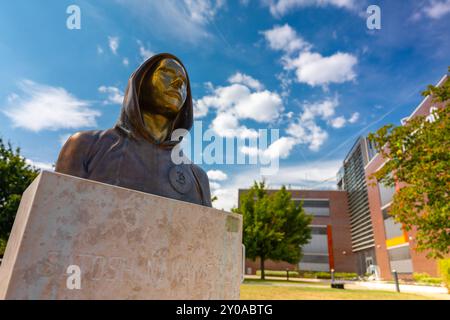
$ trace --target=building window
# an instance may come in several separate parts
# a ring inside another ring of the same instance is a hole
[[[396,222],[395,221],[393,217],[389,215],[389,208],[386,208],[382,210],[382,212],[384,221],[385,233],[385,238],[387,239],[391,239],[403,236],[404,234],[403,229],[401,224]]]
[[[374,158],[374,157],[377,153],[377,151],[374,142],[368,139],[366,139],[367,145],[368,161],[369,161]]]
[[[311,229],[311,234],[314,235],[327,235],[327,227],[325,226],[312,226]]]
[[[300,270],[317,271],[329,271],[328,241],[327,226],[323,225],[314,225],[316,226],[311,226],[312,232],[311,241],[303,247],[303,256],[299,264]]]
[[[308,244],[303,246],[303,250],[304,254],[313,254],[328,255],[328,243],[327,226],[311,226],[312,233],[311,235],[311,239]]]
[[[304,199],[293,199],[296,205],[299,205],[302,201],[303,203],[303,207],[306,213],[309,214],[316,216],[329,216],[330,214],[330,208],[329,200],[327,199],[318,199],[314,200]]]
[[[378,186],[380,195],[381,207],[383,207],[387,205],[391,202],[392,202],[393,196],[395,192],[395,187],[393,187],[387,186],[382,183],[378,183]]]
[[[388,249],[388,253],[390,262],[391,271],[395,270],[399,273],[412,273],[413,271],[413,267],[412,263],[409,249],[409,245],[404,246],[390,249]]]
[[[327,255],[315,255],[305,254],[302,259],[301,262],[304,263],[311,263],[326,264],[328,267],[329,259]]]

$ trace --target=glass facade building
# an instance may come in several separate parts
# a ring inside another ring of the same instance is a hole
[[[362,274],[366,273],[367,269],[370,265],[376,264],[375,257],[375,253],[373,249],[375,245],[370,211],[365,173],[365,167],[370,159],[369,150],[371,150],[371,156],[373,156],[373,151],[366,138],[360,137],[353,146],[344,161],[343,166],[338,172],[337,177],[338,189],[347,191],[348,195],[348,202],[350,214],[350,225],[352,245],[353,252],[357,254],[358,266],[357,265],[358,273]]]

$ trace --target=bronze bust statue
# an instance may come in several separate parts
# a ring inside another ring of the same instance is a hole
[[[58,158],[55,171],[66,174],[141,191],[161,196],[211,207],[211,198],[208,177],[201,168],[193,164],[184,164],[176,165],[172,162],[171,155],[172,149],[181,141],[170,141],[171,133],[177,129],[191,129],[193,122],[193,105],[189,78],[183,65],[178,58],[170,54],[165,53],[153,56],[142,64],[129,78],[119,119],[113,128],[102,131],[85,131],[76,133],[70,137],[63,147]]]

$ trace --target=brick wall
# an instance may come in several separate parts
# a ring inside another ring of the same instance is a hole
[[[338,272],[356,272],[356,258],[351,249],[351,240],[347,196],[347,192],[343,191],[302,190],[289,190],[294,198],[311,199],[328,199],[330,202],[330,215],[325,217],[319,216],[313,217],[312,225],[330,225],[332,234],[332,252],[334,263],[334,269]],[[265,266],[265,270],[286,270],[287,267],[290,270],[297,270],[298,266],[282,262],[266,261]],[[253,274],[260,269],[259,258],[256,261],[246,260],[246,268],[251,267]],[[269,190],[269,193],[277,191],[275,190]]]
[[[378,154],[369,162],[365,169],[366,175],[366,181],[368,185],[368,191],[369,205],[374,233],[375,243],[375,247],[377,263],[380,268],[382,278],[387,279],[392,279],[387,248],[386,249],[384,223],[382,215],[379,190],[377,185],[371,186],[372,180],[370,180],[370,175],[380,168],[385,160]],[[436,261],[426,258],[426,253],[418,253],[415,249],[415,231],[407,232],[407,236],[410,248],[410,253],[413,266],[413,272],[425,272],[433,276],[437,276],[437,265]],[[411,117],[418,116],[425,116],[429,115],[431,107],[441,108],[445,105],[433,103],[431,98],[427,97],[422,102],[414,111]],[[402,278],[411,278],[411,275],[401,275]],[[401,188],[401,184],[396,187]]]
[[[289,271],[294,271],[298,270],[298,266],[294,264],[290,264],[286,262],[278,261],[266,260],[265,263],[265,270],[280,270],[284,271],[287,269],[291,270]],[[260,259],[258,258],[254,261],[250,259],[246,259],[246,268],[245,273],[248,274],[248,268],[251,268],[251,273],[249,274],[256,274],[256,270],[260,270]]]

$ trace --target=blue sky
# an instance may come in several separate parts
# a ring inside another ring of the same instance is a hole
[[[259,129],[280,129],[280,139],[274,147],[280,154],[280,169],[277,175],[266,177],[269,185],[274,187],[284,184],[304,188],[332,188],[336,172],[356,138],[388,123],[399,123],[400,119],[410,114],[422,99],[420,92],[429,84],[438,82],[450,64],[450,0],[396,1],[318,0],[180,0],[176,1],[126,0],[73,1],[49,0],[43,5],[36,1],[18,0],[2,4],[0,14],[0,135],[22,149],[23,155],[38,166],[47,167],[56,161],[60,149],[67,136],[77,131],[110,128],[118,117],[122,95],[130,75],[146,57],[159,52],[172,52],[183,61],[190,77],[196,108],[196,119],[219,134],[238,137]],[[227,209],[236,204],[237,188],[249,186],[253,180],[262,178],[256,165],[201,165],[209,174],[213,191],[219,198],[215,206]],[[371,3],[381,7],[381,30],[368,30],[366,9]],[[79,6],[81,13],[81,30],[70,30],[66,27],[67,7],[73,4]]]

